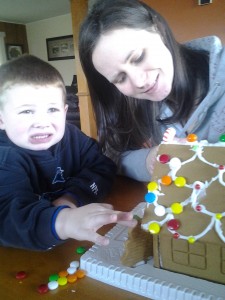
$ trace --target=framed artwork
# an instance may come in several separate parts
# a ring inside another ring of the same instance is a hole
[[[75,58],[74,52],[74,48],[73,35],[66,35],[68,36],[64,36],[49,38],[46,39],[47,53],[48,57],[48,61],[58,60],[73,59]]]
[[[23,53],[23,47],[22,45],[12,44],[6,44],[6,49],[7,59],[10,60],[14,59],[22,55]]]
[[[198,5],[203,5],[212,3],[212,0],[198,0]]]

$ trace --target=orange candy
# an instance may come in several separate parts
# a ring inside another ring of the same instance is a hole
[[[73,274],[69,274],[67,277],[68,283],[73,283],[77,281],[77,275]]]
[[[65,270],[60,271],[58,274],[60,277],[66,277],[68,274],[69,273]]]
[[[193,142],[197,141],[197,135],[193,134],[188,134],[187,139],[188,142]]]
[[[172,180],[170,176],[166,175],[161,178],[161,182],[162,184],[167,186],[171,184]]]
[[[86,272],[83,270],[79,269],[80,270],[76,270],[78,271],[74,274],[78,277],[76,278],[82,278],[86,276]]]

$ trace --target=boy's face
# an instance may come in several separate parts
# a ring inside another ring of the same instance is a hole
[[[4,130],[11,141],[15,144],[23,148],[37,151],[40,150],[45,150],[60,141],[64,135],[67,107],[64,103],[62,90],[60,88],[52,86],[42,86],[18,85],[6,91],[3,108],[0,112],[0,129]]]

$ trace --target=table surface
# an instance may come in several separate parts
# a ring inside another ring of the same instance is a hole
[[[71,261],[80,260],[80,255],[75,252],[78,246],[83,246],[87,249],[93,245],[93,243],[70,240],[64,244],[46,252],[37,252],[18,249],[0,247],[0,299],[9,300],[29,300],[52,299],[59,300],[64,299],[68,300],[72,299],[81,300],[97,300],[102,299],[113,300],[117,299],[122,300],[142,300],[146,298],[111,286],[87,277],[78,280],[74,283],[69,283],[65,286],[61,286],[55,290],[49,291],[45,294],[39,294],[37,289],[40,284],[47,283],[50,275],[57,273],[68,268]],[[143,201],[146,190],[146,186],[142,183],[130,179],[125,177],[118,177],[109,196],[107,197],[106,202],[112,204],[116,210],[130,211],[139,203]],[[16,273],[24,270],[27,274],[27,278],[20,280],[15,278]],[[112,228],[112,224],[101,228],[100,233],[105,234]]]

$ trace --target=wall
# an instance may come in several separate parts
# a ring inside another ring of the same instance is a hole
[[[204,36],[211,35],[217,35],[221,39],[223,44],[225,44],[225,0],[213,0],[213,3],[211,4],[200,6],[197,4],[198,0],[142,0],[144,2],[150,5],[154,9],[158,11],[168,22],[178,41],[183,42],[192,39]]]
[[[26,24],[27,36],[28,43],[29,47],[29,53],[49,62],[52,65],[60,72],[64,79],[66,85],[71,85],[73,76],[76,72],[75,67],[75,60],[73,59],[53,61],[48,61],[47,54],[46,42],[46,38],[58,37],[59,36],[72,35],[72,20],[70,14],[66,14],[61,16],[39,21]]]

